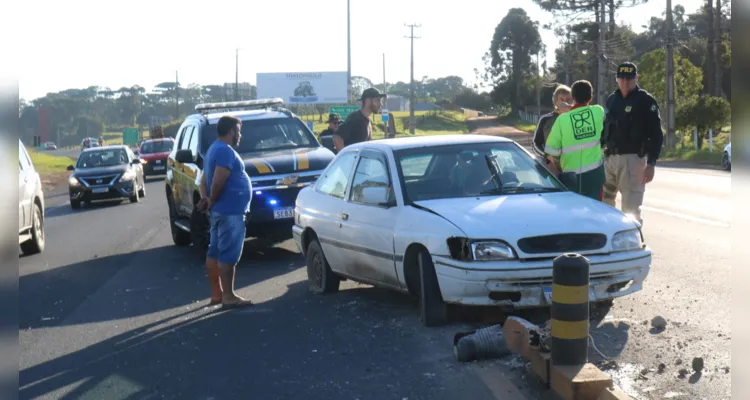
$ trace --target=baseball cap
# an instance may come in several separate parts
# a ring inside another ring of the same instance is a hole
[[[361,99],[362,100],[369,98],[381,98],[386,97],[386,95],[381,93],[377,88],[371,88],[373,87],[366,89],[362,92]]]
[[[622,62],[618,67],[616,77],[619,78],[633,78],[637,77],[637,68],[635,64],[631,62]]]
[[[340,115],[336,113],[331,113],[330,112],[329,117],[327,122],[340,121]]]

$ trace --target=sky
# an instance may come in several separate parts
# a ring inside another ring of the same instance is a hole
[[[0,63],[6,71],[18,79],[20,97],[29,100],[68,88],[142,86],[149,90],[159,82],[174,81],[176,72],[181,84],[221,84],[235,80],[235,49],[239,48],[239,81],[254,83],[257,72],[298,72],[347,71],[347,1],[343,0],[230,1],[226,0],[198,1],[151,0],[109,1],[69,0],[12,0],[11,9],[5,16],[19,16],[4,21],[0,29],[4,37],[21,37],[16,42],[2,44],[11,47],[5,54],[16,54],[12,61]],[[443,3],[424,0],[381,0],[377,2],[351,0],[352,75],[368,77],[374,84],[383,82],[383,53],[387,82],[410,81],[410,44],[408,23],[421,24],[416,30],[414,78],[459,75],[469,84],[475,83],[474,68],[482,69],[482,56],[488,49],[496,26],[513,6],[524,8],[531,18],[543,24],[553,22],[552,16],[538,8],[531,0],[500,1],[470,0]],[[663,16],[666,0],[650,0],[647,4],[619,11],[617,21],[626,21],[638,32],[654,16]],[[548,64],[552,64],[558,40],[551,31],[541,31],[547,49]],[[682,4],[688,13],[696,11],[703,0],[673,0],[673,5]]]

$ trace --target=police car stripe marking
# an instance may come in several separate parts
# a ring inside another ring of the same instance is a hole
[[[309,169],[309,161],[308,154],[305,152],[301,153],[297,153],[295,157],[295,163],[297,164],[295,170],[305,170]]]
[[[264,160],[256,159],[249,159],[248,161],[253,164],[258,171],[259,173],[264,174],[271,172],[271,168],[270,167]]]

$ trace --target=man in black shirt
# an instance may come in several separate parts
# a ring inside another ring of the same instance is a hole
[[[320,140],[323,145],[330,150],[336,152],[333,140],[333,136],[338,130],[339,126],[341,122],[339,114],[331,113],[328,120],[328,128],[321,132],[319,135]]]
[[[337,152],[349,145],[365,141],[371,140],[372,132],[372,126],[371,115],[379,113],[382,106],[382,99],[386,96],[380,93],[376,88],[369,88],[363,91],[361,98],[361,108],[348,116],[333,137],[335,146]]]
[[[622,211],[629,214],[642,223],[641,208],[645,191],[645,185],[653,180],[656,162],[661,152],[663,137],[658,103],[649,93],[638,86],[637,80],[638,76],[636,66],[630,62],[625,62],[619,66],[616,74],[618,89],[607,98],[605,109],[606,116],[603,140],[606,135],[605,163],[606,177],[603,193],[603,201],[611,206],[615,207],[615,200],[618,190],[622,196]]]

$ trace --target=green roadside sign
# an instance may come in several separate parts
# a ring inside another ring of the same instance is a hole
[[[139,136],[139,132],[138,128],[124,128],[123,131],[123,144],[126,145],[136,145],[138,144]]]
[[[350,114],[356,111],[360,108],[357,106],[332,106],[329,111],[330,113],[334,113],[339,114],[342,120],[345,120],[348,116]]]

